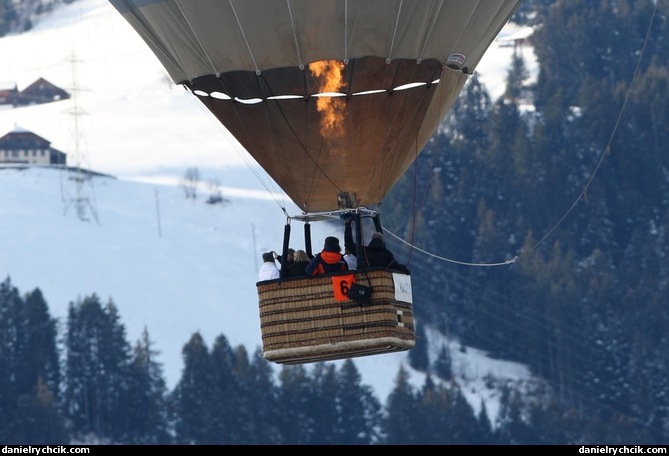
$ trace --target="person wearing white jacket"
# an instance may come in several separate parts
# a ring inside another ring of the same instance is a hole
[[[261,281],[277,279],[280,277],[280,272],[275,262],[273,252],[267,252],[262,254],[263,262],[260,268],[258,277],[258,281]]]

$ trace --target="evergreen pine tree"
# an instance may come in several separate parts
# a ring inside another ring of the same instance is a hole
[[[240,444],[244,443],[244,422],[248,418],[241,407],[242,398],[240,394],[239,380],[235,374],[236,363],[236,357],[226,337],[221,334],[215,339],[211,352],[211,357],[214,391],[210,399],[212,406],[212,420],[210,424],[213,441],[211,443],[219,445]]]
[[[245,442],[268,445],[286,443],[281,432],[283,411],[280,406],[279,399],[279,389],[274,380],[274,373],[271,365],[262,355],[260,349],[257,349],[249,364],[248,357],[244,360],[248,368],[243,370],[243,374],[238,370],[236,371],[242,387],[242,397],[246,398],[244,406],[250,412],[246,424],[248,438]],[[239,353],[236,358],[240,359]]]
[[[25,336],[26,342],[26,349],[23,363],[29,377],[27,385],[31,387],[31,398],[28,402],[28,409],[23,411],[33,414],[24,423],[22,431],[26,438],[27,443],[67,443],[67,436],[59,405],[60,381],[61,382],[59,353],[57,343],[58,338],[56,320],[50,316],[47,304],[40,290],[36,289],[32,292],[25,295],[25,302],[27,323]],[[39,422],[43,426],[35,426]]]
[[[66,415],[71,422],[73,436],[78,440],[88,442],[123,443],[128,436],[129,431],[128,400],[129,369],[131,348],[125,337],[125,329],[121,323],[115,306],[111,300],[103,307],[98,296],[94,294],[69,305],[66,341],[66,377],[63,401]]]
[[[282,412],[279,426],[284,443],[292,445],[303,444],[308,444],[312,441],[314,429],[313,418],[309,411],[313,404],[312,380],[307,373],[305,365],[284,365],[279,375],[280,382],[278,404]]]
[[[500,406],[497,419],[498,426],[497,430],[498,440],[498,444],[507,445],[513,445],[536,444],[535,438],[530,430],[530,427],[523,417],[525,406],[522,402],[519,393],[506,388],[503,392],[500,402]]]
[[[439,379],[446,381],[451,381],[453,377],[452,366],[452,362],[451,357],[450,350],[446,344],[442,344],[441,348],[437,357],[433,364],[432,370],[436,375]]]
[[[10,441],[14,443],[34,445],[70,444],[70,440],[62,417],[59,411],[59,405],[48,386],[40,377],[34,389],[35,393],[29,397],[25,397],[20,404],[20,413],[17,419],[17,432]]]
[[[100,377],[102,389],[100,392],[103,406],[101,412],[107,428],[106,435],[110,437],[111,441],[121,443],[127,441],[129,435],[133,430],[129,422],[130,418],[129,408],[133,406],[129,398],[129,389],[131,373],[130,369],[132,357],[132,348],[127,339],[125,326],[122,324],[118,309],[113,300],[109,299],[104,306],[105,324],[102,328],[101,350],[98,354],[98,360],[102,376]]]
[[[57,398],[60,376],[56,343],[56,330],[55,321],[49,315],[48,310],[39,290],[30,293],[22,300],[17,289],[12,284],[8,276],[0,285],[0,417],[0,442],[16,444],[40,444],[67,443],[68,439],[59,410]]]
[[[341,425],[340,412],[341,403],[338,394],[338,389],[339,377],[334,364],[330,363],[319,362],[314,365],[311,371],[311,375],[312,379],[311,383],[312,387],[311,395],[312,399],[311,406],[308,410],[313,427],[310,444],[317,445],[328,445],[339,444],[338,438],[341,433],[339,426]]]
[[[393,445],[417,444],[416,437],[417,434],[415,424],[417,421],[417,400],[416,393],[409,381],[409,375],[405,367],[401,366],[396,377],[395,386],[387,399],[385,416],[382,422],[382,430],[384,437],[384,444]]]
[[[477,421],[471,408],[455,383],[442,384],[436,385],[428,374],[421,392],[417,409],[417,419],[415,425],[415,438],[417,444],[457,444],[461,445],[477,443]]]
[[[128,391],[128,429],[126,439],[127,444],[136,444],[162,445],[171,443],[169,432],[169,420],[166,396],[167,390],[163,375],[162,366],[157,360],[158,352],[152,348],[153,344],[149,336],[148,330],[144,328],[141,338],[136,342],[131,363]]]
[[[496,444],[496,439],[495,432],[485,403],[482,399],[479,412],[477,415],[478,430],[477,435],[477,445],[492,445]]]
[[[40,377],[57,404],[60,392],[60,369],[59,354],[57,344],[58,335],[56,319],[50,316],[47,304],[40,290],[36,289],[32,292],[25,295],[26,313],[28,320],[26,339],[28,357],[25,361],[32,371],[34,377],[33,384],[36,388]]]
[[[448,404],[443,402],[443,391],[439,386],[435,384],[430,375],[428,374],[425,379],[424,384],[417,398],[416,414],[413,422],[415,435],[411,436],[416,444],[423,445],[430,445],[447,444],[451,442],[450,430],[451,426],[450,420],[448,416]]]
[[[372,388],[362,384],[362,378],[354,363],[351,359],[346,359],[341,366],[338,377],[336,395],[338,407],[337,436],[337,445],[366,445],[380,443],[380,436],[377,428],[382,419],[382,407],[379,401],[375,396]]]
[[[519,48],[515,47],[512,57],[510,69],[509,69],[506,80],[506,88],[504,94],[505,99],[517,103],[520,99],[522,95],[525,82],[530,76]]]
[[[415,370],[422,372],[428,372],[430,365],[429,355],[428,351],[429,347],[429,343],[424,325],[418,323],[414,319],[415,327],[415,345],[408,353],[408,357],[409,365]]]
[[[170,398],[175,418],[175,443],[179,444],[196,445],[212,444],[217,438],[212,432],[211,427],[214,420],[214,411],[212,405],[212,399],[215,395],[215,379],[213,375],[212,361],[206,344],[201,334],[197,331],[184,346],[182,350],[184,365],[181,377]]]
[[[24,337],[27,323],[23,302],[18,291],[11,283],[11,279],[7,277],[5,281],[0,284],[0,416],[4,417],[0,422],[0,442],[13,443],[18,432],[17,427],[19,412],[17,405],[18,399],[30,393],[28,377],[22,367],[23,360],[27,358]]]
[[[454,444],[465,445],[480,444],[480,437],[478,431],[479,429],[478,422],[473,409],[462,393],[461,389],[455,381],[444,385],[446,385],[448,393],[450,415],[453,425],[452,440]]]

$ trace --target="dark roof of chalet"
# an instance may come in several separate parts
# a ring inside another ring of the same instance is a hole
[[[62,89],[41,77],[21,91],[20,94],[25,97],[27,95],[42,95],[46,94],[53,95],[57,96],[61,98],[69,98],[70,96],[68,92]]]
[[[51,142],[30,131],[21,128],[17,128],[1,137],[0,138],[0,148],[9,149],[18,149],[30,147],[37,145],[46,148],[48,148]]]

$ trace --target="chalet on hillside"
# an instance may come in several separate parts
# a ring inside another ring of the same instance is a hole
[[[41,77],[28,86],[23,90],[19,92],[18,96],[17,105],[27,105],[47,103],[57,101],[68,99],[70,98],[70,94],[66,91],[56,86],[45,79]]]
[[[27,130],[20,128],[16,128],[4,136],[0,137],[0,164],[28,164],[51,165],[66,165],[66,154],[56,149],[50,147],[50,142],[43,138]]]
[[[16,105],[19,96],[19,92],[16,84],[12,85],[8,84],[0,84],[0,105],[7,104]]]

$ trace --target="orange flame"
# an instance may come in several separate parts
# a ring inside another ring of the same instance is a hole
[[[323,96],[317,98],[317,110],[322,113],[320,133],[324,137],[331,138],[343,135],[343,122],[345,115],[346,104],[344,98],[338,97]],[[312,63],[309,66],[312,76],[318,81],[318,93],[326,93],[340,92],[342,88],[346,86],[343,76],[344,63],[336,60],[325,60]]]

